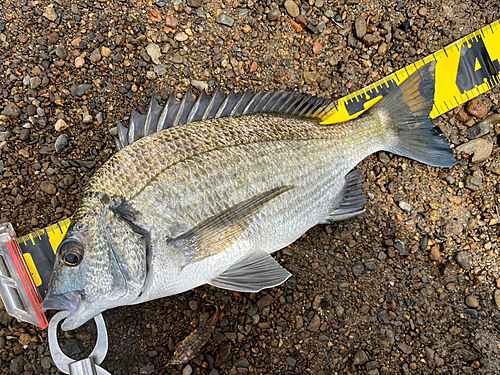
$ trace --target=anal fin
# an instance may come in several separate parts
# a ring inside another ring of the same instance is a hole
[[[363,183],[361,170],[354,170],[345,177],[345,183],[343,188],[339,194],[333,205],[334,209],[322,224],[327,224],[336,221],[345,220],[355,216],[364,212],[363,206],[366,204],[367,200],[362,188]]]
[[[263,289],[278,286],[287,280],[292,274],[281,267],[271,255],[265,252],[261,251],[259,252],[254,252],[242,259],[216,278],[210,281],[210,285],[224,289],[242,292],[257,292]]]

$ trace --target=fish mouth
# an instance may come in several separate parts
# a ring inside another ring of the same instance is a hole
[[[77,310],[82,301],[82,296],[80,291],[73,291],[62,294],[47,295],[42,303],[42,307],[44,311],[49,310],[64,310],[68,311],[73,312]]]
[[[81,291],[73,291],[61,294],[47,295],[42,303],[42,307],[44,311],[49,310],[54,310],[69,311],[70,315],[62,322],[61,327],[64,331],[72,330],[77,328],[86,322],[89,318],[86,317],[84,299]]]
[[[68,311],[69,315],[61,322],[61,329],[64,331],[70,331],[78,328],[107,308],[98,309],[94,308],[94,306],[89,306],[82,291],[73,291],[60,294],[48,294],[42,303],[42,307],[44,311],[49,310],[55,310]]]

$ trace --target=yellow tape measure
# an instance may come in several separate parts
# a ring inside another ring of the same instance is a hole
[[[500,63],[500,21],[495,22],[483,28],[408,66],[366,87],[338,100],[336,111],[322,123],[328,124],[348,121],[356,117],[401,83],[419,68],[430,61],[437,61],[436,74],[435,105],[429,117],[434,118],[487,91],[499,83]]]
[[[58,223],[16,239],[16,242],[23,255],[27,267],[33,279],[33,281],[38,290],[39,295],[43,298],[46,293],[52,270],[55,257],[55,253],[58,247],[67,231],[71,222],[69,218]]]

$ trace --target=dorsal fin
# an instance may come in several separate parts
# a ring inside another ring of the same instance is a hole
[[[133,108],[131,115],[128,129],[118,121],[117,135],[115,142],[119,150],[146,136],[170,127],[210,119],[261,113],[277,113],[290,116],[312,117],[323,120],[329,117],[336,107],[333,101],[322,97],[315,97],[309,94],[282,90],[253,93],[249,91],[242,93],[236,93],[232,90],[228,95],[224,95],[219,86],[212,97],[203,90],[196,100],[189,88],[181,101],[177,100],[172,93],[163,108],[159,105],[155,94],[153,94],[146,115],[142,115]]]

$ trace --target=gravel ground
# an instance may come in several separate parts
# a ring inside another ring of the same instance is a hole
[[[387,374],[391,373],[448,374],[494,374],[500,372],[500,282],[499,267],[500,125],[479,120],[489,112],[498,112],[499,88],[435,120],[457,151],[457,166],[451,169],[434,168],[383,152],[361,162],[368,199],[366,212],[353,220],[315,227],[294,244],[276,254],[280,263],[294,275],[280,287],[254,294],[233,293],[206,286],[183,294],[136,306],[115,309],[104,313],[111,346],[103,367],[114,375],[137,374]],[[181,97],[189,87],[243,91],[284,88],[338,99],[500,18],[499,4],[495,1],[462,2],[429,0],[411,1],[316,0],[278,1],[229,0],[225,1],[187,0],[148,2],[134,1],[3,0],[0,4],[0,112],[0,173],[1,221],[11,221],[20,236],[70,216],[89,177],[115,150],[112,133],[118,119],[126,119],[133,106],[144,112],[153,90],[165,99],[172,91]],[[3,374],[47,374],[57,372],[49,354],[46,331],[15,321],[0,309],[0,366]],[[213,314],[215,303],[221,311],[214,333],[199,355],[186,365],[164,369],[177,344]],[[60,335],[63,349],[77,358],[91,353],[94,327],[90,323],[76,331]]]

